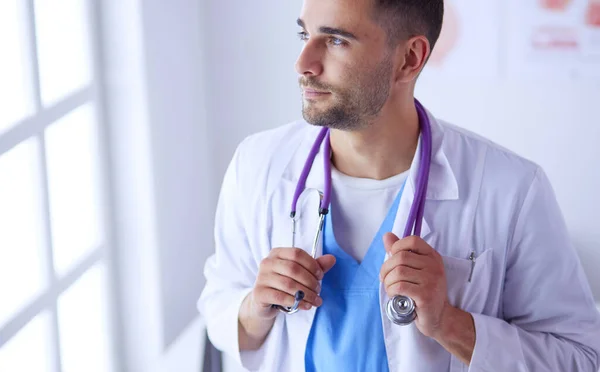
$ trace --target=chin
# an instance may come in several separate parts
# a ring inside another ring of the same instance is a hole
[[[327,116],[325,110],[319,110],[314,107],[310,104],[305,103],[302,109],[302,113],[304,120],[310,124],[318,126],[323,126],[326,121]]]
[[[327,122],[323,117],[311,115],[304,112],[303,113],[303,117],[306,122],[311,125],[319,127],[328,127]]]

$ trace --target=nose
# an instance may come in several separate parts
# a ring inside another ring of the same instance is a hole
[[[313,43],[309,40],[304,45],[295,65],[295,68],[298,74],[305,76],[309,76],[311,75],[316,76],[322,74],[323,70],[323,65],[321,60],[322,56],[317,45]]]

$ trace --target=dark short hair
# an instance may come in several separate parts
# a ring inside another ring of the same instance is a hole
[[[375,5],[375,19],[380,22],[388,34],[388,42],[392,45],[403,39],[419,35],[424,35],[428,39],[431,49],[435,46],[440,34],[443,22],[444,8],[444,0],[373,0]]]

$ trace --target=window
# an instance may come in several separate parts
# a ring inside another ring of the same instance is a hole
[[[112,372],[115,364],[111,348],[111,299],[108,271],[107,197],[104,185],[104,149],[98,76],[96,21],[93,0],[1,0],[0,8],[0,179],[0,371],[79,372]]]

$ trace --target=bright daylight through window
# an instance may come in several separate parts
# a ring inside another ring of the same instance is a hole
[[[0,371],[73,372],[109,372],[113,370],[110,324],[110,297],[107,266],[110,242],[106,238],[106,198],[104,194],[104,161],[101,111],[97,65],[97,15],[89,8],[97,2],[88,0],[0,0],[0,299]]]

